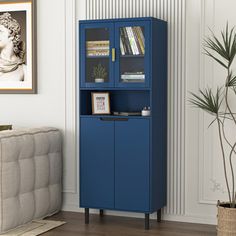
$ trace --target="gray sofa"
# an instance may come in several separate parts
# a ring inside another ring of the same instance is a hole
[[[61,134],[56,128],[41,128],[32,129],[0,131],[0,136],[0,234],[11,229],[27,223],[35,219],[40,219],[53,214],[59,211],[61,207],[62,169],[62,141]]]

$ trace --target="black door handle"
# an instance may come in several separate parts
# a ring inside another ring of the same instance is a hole
[[[105,117],[101,117],[100,120],[103,121],[128,121],[128,118],[117,118],[119,117],[114,118],[110,117],[106,118]]]

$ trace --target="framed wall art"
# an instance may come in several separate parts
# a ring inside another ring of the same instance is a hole
[[[0,2],[0,93],[36,93],[36,75],[37,77],[36,67],[37,63],[36,58],[36,0],[5,0]]]
[[[92,97],[92,114],[110,114],[110,103],[109,92],[93,92],[91,93]]]

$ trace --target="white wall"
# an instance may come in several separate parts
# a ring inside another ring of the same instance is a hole
[[[141,1],[131,0],[124,1],[118,0],[87,0],[85,4],[81,4],[85,1],[76,1],[77,7],[77,18],[96,19],[101,19],[125,17],[140,17],[151,16],[160,18],[168,21],[168,34],[169,56],[168,61],[169,79],[168,88],[169,92],[168,121],[168,182],[167,206],[164,211],[165,215],[168,219],[175,219],[175,215],[183,215],[185,211],[184,190],[185,186],[181,184],[184,179],[185,145],[184,140],[185,136],[185,108],[184,104],[185,98],[185,91],[182,89],[185,88],[185,20],[185,0],[174,1],[170,0],[139,0]],[[144,216],[140,214],[130,214],[133,216]],[[123,213],[111,212],[114,214],[125,214]],[[78,10],[82,11],[83,15],[78,11]]]
[[[197,216],[202,219],[206,218],[206,222],[216,222],[216,204],[217,200],[227,200],[227,192],[223,172],[223,166],[221,152],[219,148],[219,141],[216,124],[209,128],[208,127],[213,118],[205,113],[194,109],[186,103],[187,115],[186,140],[186,214]],[[235,12],[236,2],[233,0],[201,0],[203,1],[187,0],[186,5],[187,43],[186,47],[187,51],[186,60],[186,73],[187,91],[192,91],[197,92],[198,88],[206,88],[207,86],[215,88],[224,84],[226,76],[226,72],[216,63],[203,54],[202,44],[204,37],[211,35],[209,28],[218,36],[220,36],[220,32],[225,29],[227,21],[231,27],[235,26],[236,18]],[[235,140],[235,129],[228,130]],[[230,100],[232,104],[235,105],[235,101]]]
[[[15,94],[0,94],[0,105],[1,109],[0,116],[0,124],[13,124],[13,127],[29,127],[50,126],[59,128],[63,132],[64,138],[64,192],[74,194],[77,190],[77,186],[75,144],[75,108],[75,51],[74,53],[75,37],[73,34],[75,27],[75,17],[73,5],[74,1],[62,0],[41,0],[37,1],[37,38],[38,78],[38,93],[33,95]]]
[[[169,132],[168,177],[168,206],[165,211],[165,219],[194,222],[211,223],[216,223],[216,210],[215,203],[217,199],[226,196],[221,187],[217,189],[214,183],[224,185],[220,165],[220,156],[218,152],[214,153],[213,148],[217,143],[217,138],[214,134],[214,130],[204,129],[210,118],[189,107],[186,98],[188,91],[197,91],[198,87],[213,82],[216,75],[223,74],[216,66],[202,56],[201,42],[204,34],[208,34],[207,25],[217,32],[224,27],[227,18],[230,24],[236,22],[234,11],[236,4],[235,0],[203,0],[199,1],[193,0],[183,1],[163,0],[141,0],[143,9],[142,15],[155,15],[168,20],[170,26],[169,31],[169,71],[172,77],[169,86],[169,124],[171,128]],[[38,94],[32,95],[8,95],[0,94],[0,123],[11,124],[18,126],[52,126],[60,128],[64,134],[64,210],[83,211],[78,206],[79,198],[78,177],[76,155],[78,139],[76,139],[76,73],[76,63],[75,56],[76,52],[77,20],[87,18],[94,13],[91,9],[94,0],[41,0],[37,2],[38,23],[37,27],[38,35]],[[138,13],[126,12],[119,11],[111,6],[105,10],[106,17],[112,17],[121,14],[128,14],[138,16]],[[138,5],[132,0],[126,1],[116,0],[117,7],[121,7],[138,9]],[[112,214],[144,217],[140,214],[117,212],[108,212]],[[108,0],[97,0],[101,3]],[[99,12],[94,12],[99,17]],[[128,5],[122,7],[123,3]],[[96,9],[101,6],[98,4]]]
[[[1,123],[11,124],[19,126],[29,126],[48,125],[63,128],[65,119],[65,99],[64,101],[65,93],[64,87],[65,73],[65,52],[64,48],[65,42],[65,37],[58,37],[58,35],[64,35],[64,18],[62,17],[64,14],[64,0],[53,0],[49,1],[45,0],[39,0],[37,5],[38,11],[38,22],[37,26],[38,36],[38,95],[8,95],[0,94],[0,105],[1,109],[0,120]],[[53,8],[56,3],[58,10],[53,12],[53,17],[51,17],[52,12],[49,7]],[[59,27],[60,24],[63,27]]]
[[[218,148],[218,140],[215,127],[211,130],[207,128],[209,121],[209,116],[191,108],[188,103],[189,91],[197,91],[199,87],[209,84],[215,87],[220,78],[222,71],[208,59],[202,56],[202,42],[204,35],[209,34],[208,27],[217,32],[223,28],[228,18],[230,24],[234,24],[235,18],[234,10],[236,6],[236,2],[233,0],[222,1],[218,0],[200,0],[202,1],[191,0],[185,1],[141,0],[137,2],[132,0],[123,1],[119,0],[108,1],[106,0],[87,0],[85,5],[80,5],[82,1],[77,1],[77,18],[81,17],[78,6],[85,9],[82,18],[91,19],[142,16],[155,16],[167,20],[169,25],[169,105],[168,112],[169,110],[168,171],[168,205],[165,211],[164,219],[204,223],[216,223],[216,203],[217,199],[226,199],[220,152]],[[119,213],[112,212],[112,214],[127,215],[140,217],[136,214]]]

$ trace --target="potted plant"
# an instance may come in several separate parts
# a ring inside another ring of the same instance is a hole
[[[236,116],[233,110],[231,101],[236,98],[236,74],[232,71],[232,66],[236,53],[236,34],[234,28],[229,30],[228,23],[225,30],[221,32],[221,35],[218,39],[212,32],[212,36],[205,39],[204,42],[204,53],[211,58],[226,70],[226,76],[222,82],[222,86],[217,88],[215,92],[211,88],[203,89],[199,89],[199,94],[191,93],[190,103],[195,106],[212,115],[213,119],[209,126],[215,123],[217,127],[221,152],[224,175],[228,196],[228,202],[222,202],[218,201],[218,219],[217,236],[231,236],[236,235],[236,201],[235,178],[235,167],[233,164],[233,156],[235,159],[236,149],[236,137],[235,140],[230,139],[225,128],[226,121],[232,123],[233,127],[236,128]]]
[[[93,75],[95,82],[104,82],[106,77],[107,77],[107,73],[105,67],[104,68],[100,62],[97,66],[94,66],[93,71]]]

